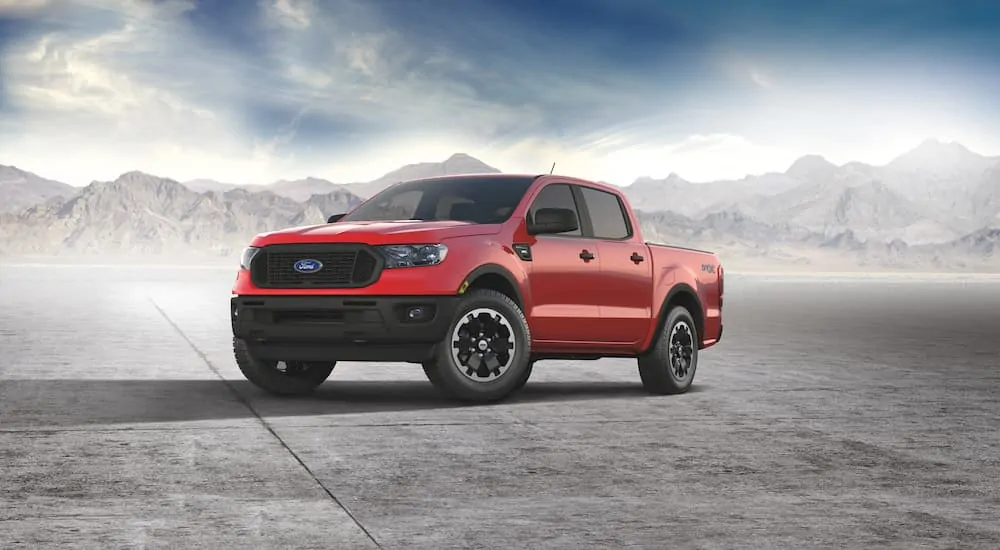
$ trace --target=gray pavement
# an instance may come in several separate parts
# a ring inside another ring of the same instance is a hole
[[[729,276],[724,343],[703,353],[693,390],[683,396],[651,397],[642,392],[634,361],[540,362],[523,394],[499,406],[464,407],[440,399],[416,365],[341,364],[315,397],[283,400],[264,395],[244,381],[232,360],[227,305],[232,269],[0,267],[0,548],[38,547],[325,548],[801,548],[805,547],[1000,548],[1000,284],[992,282],[779,281]]]

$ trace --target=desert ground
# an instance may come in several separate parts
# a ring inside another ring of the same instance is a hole
[[[634,361],[540,362],[523,393],[500,405],[469,407],[442,400],[416,365],[341,364],[316,395],[299,400],[267,397],[244,381],[232,359],[228,307],[232,268],[41,265],[0,265],[0,547],[361,548],[804,548],[808,547],[999,548],[1000,532],[1000,281],[968,277],[728,275],[724,341],[702,353],[693,391],[681,396],[653,397],[643,393]]]

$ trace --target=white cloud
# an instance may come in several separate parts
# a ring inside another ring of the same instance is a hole
[[[275,23],[294,29],[303,29],[311,26],[311,17],[314,7],[312,3],[306,0],[266,0],[263,5]]]
[[[751,80],[757,85],[762,88],[771,88],[774,86],[769,79],[762,73],[756,70],[750,70],[750,76]]]
[[[768,68],[768,64],[746,53],[725,48],[715,52],[714,63],[716,67],[735,81],[743,83],[749,83],[759,88],[768,89],[775,88],[776,84],[772,70]]]
[[[0,16],[23,16],[32,15],[49,7],[52,0],[0,0]]]
[[[309,89],[322,90],[334,83],[333,77],[325,72],[315,70],[296,64],[288,64],[285,74],[289,79]]]
[[[14,102],[25,105],[38,112],[102,115],[119,119],[121,123],[128,123],[127,117],[146,107],[157,106],[171,110],[206,116],[211,114],[184,103],[182,99],[160,89],[142,84],[128,74],[115,70],[104,63],[104,58],[111,53],[137,45],[145,29],[129,22],[121,29],[97,37],[73,43],[62,41],[57,35],[46,35],[29,49],[17,51],[5,61],[6,73],[18,84],[10,87],[9,94]]]
[[[391,76],[390,60],[386,59],[383,53],[388,37],[384,34],[367,34],[348,42],[343,49],[343,54],[347,60],[349,68],[355,70],[368,77],[375,78],[383,78]]]

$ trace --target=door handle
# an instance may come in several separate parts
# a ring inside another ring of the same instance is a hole
[[[591,260],[595,259],[595,255],[587,250],[583,250],[578,256],[586,262],[592,261]]]
[[[638,253],[633,252],[633,253],[630,258],[632,262],[636,264],[640,263],[645,260],[643,256],[638,254]]]

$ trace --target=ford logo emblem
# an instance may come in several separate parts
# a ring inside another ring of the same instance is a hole
[[[313,259],[303,259],[296,261],[293,265],[293,269],[300,273],[306,274],[318,272],[322,269],[323,265],[320,261]]]

